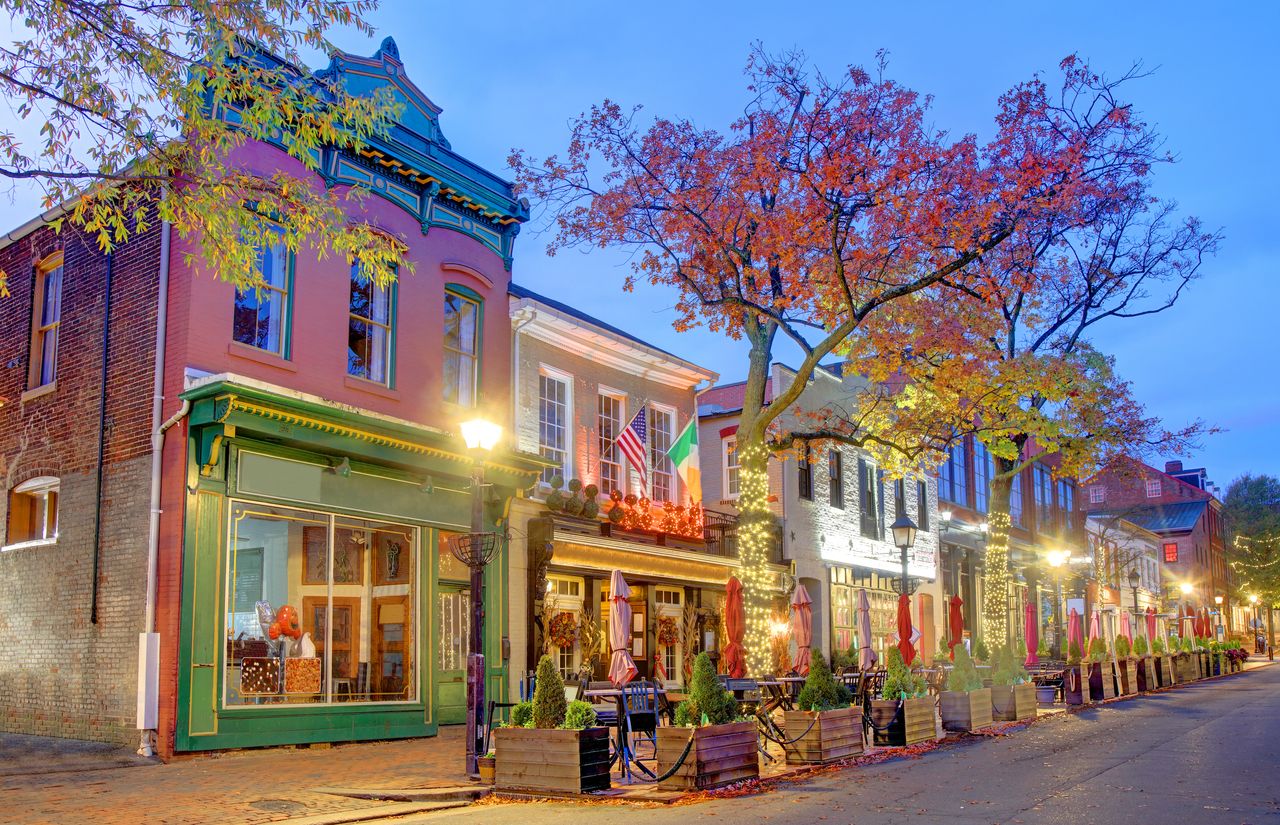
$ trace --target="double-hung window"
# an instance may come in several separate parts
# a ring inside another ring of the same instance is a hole
[[[674,438],[675,415],[673,410],[654,406],[649,409],[649,431],[650,463],[652,467],[652,501],[657,502],[675,502],[674,468],[668,454]]]
[[[990,483],[993,472],[993,458],[985,444],[975,438],[974,443],[974,493],[975,509],[980,513],[987,513],[989,506]]]
[[[393,310],[394,284],[380,285],[363,274],[357,265],[353,265],[351,271],[351,285],[349,305],[347,371],[349,375],[389,386],[391,382],[391,357],[393,342]]]
[[[878,540],[882,539],[881,518],[882,492],[880,480],[874,465],[862,458],[858,460],[859,513],[860,531],[863,536]]]
[[[1036,529],[1041,532],[1049,531],[1053,526],[1052,518],[1053,512],[1053,484],[1049,469],[1045,465],[1037,464],[1033,466],[1033,491],[1036,510]]]
[[[63,254],[59,252],[41,261],[36,267],[35,298],[28,380],[28,388],[34,389],[52,384],[56,379],[57,370],[56,366],[62,297],[63,271]]]
[[[829,502],[831,506],[840,509],[844,509],[844,493],[842,455],[838,450],[830,449],[828,456],[828,470]]]
[[[446,290],[444,304],[444,346],[443,385],[444,400],[465,407],[474,407],[477,402],[478,368],[479,360],[479,328],[480,306],[478,301],[453,290]]]
[[[798,469],[798,494],[801,499],[812,501],[813,497],[813,470],[810,446],[806,443],[797,459]]]
[[[927,532],[930,530],[929,507],[929,498],[927,482],[923,481],[917,481],[917,525],[920,531]]]
[[[1022,482],[1022,475],[1019,473],[1013,477],[1010,490],[1010,502],[1009,506],[1010,517],[1013,525],[1021,527],[1023,523]]]
[[[1149,498],[1159,498],[1162,494],[1162,487],[1161,480],[1157,478],[1155,479],[1147,479],[1145,483],[1146,489],[1146,496]]]
[[[726,498],[731,499],[737,499],[740,490],[739,465],[737,450],[736,439],[731,437],[724,440],[723,445],[725,475],[724,480],[724,486]]]
[[[625,475],[622,461],[623,457],[616,441],[624,426],[623,421],[624,399],[620,396],[602,392],[598,396],[597,428],[598,432],[598,451],[600,456],[599,487],[600,492],[607,496],[615,490],[625,492]]]
[[[549,482],[558,475],[567,481],[572,475],[569,459],[570,451],[569,441],[570,425],[570,384],[567,376],[541,371],[539,375],[539,452],[543,457],[555,462],[555,466],[544,469],[541,480]]]
[[[236,292],[233,322],[233,337],[236,342],[283,357],[288,357],[288,337],[287,332],[291,278],[291,255],[285,243],[283,229],[273,224],[268,224],[268,241],[258,249],[258,281]]]

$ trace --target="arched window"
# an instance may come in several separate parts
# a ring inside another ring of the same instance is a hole
[[[8,516],[7,545],[13,545],[30,542],[55,540],[57,536],[59,479],[51,476],[40,476],[19,484],[10,493]]]

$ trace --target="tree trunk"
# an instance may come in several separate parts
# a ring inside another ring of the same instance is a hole
[[[738,577],[742,584],[745,616],[744,650],[749,675],[759,676],[770,670],[771,632],[771,578],[768,565],[774,518],[769,508],[768,469],[769,452],[766,442],[767,421],[777,416],[765,412],[764,398],[770,372],[772,335],[749,321],[746,326],[752,346],[736,445],[739,474]]]
[[[984,553],[984,579],[982,632],[989,649],[1006,644],[1009,636],[1008,617],[1009,577],[1009,533],[1011,525],[1010,506],[1012,484],[1018,479],[1013,472],[1017,462],[993,456],[995,470],[990,483],[987,542]]]
[[[1267,635],[1267,646],[1268,660],[1274,660],[1274,629],[1273,622],[1274,606],[1269,604],[1267,610],[1268,617],[1267,626],[1268,630]]]

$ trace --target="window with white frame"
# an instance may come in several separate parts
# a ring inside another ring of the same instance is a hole
[[[625,473],[622,461],[623,457],[616,441],[623,428],[624,402],[623,396],[601,391],[598,395],[598,416],[597,420],[599,464],[599,481],[598,486],[601,493],[607,496],[615,490],[625,493]]]
[[[683,682],[683,650],[685,642],[683,635],[683,616],[682,612],[683,592],[680,588],[656,587],[654,594],[657,615],[660,623],[658,648],[665,675],[665,684],[679,684]],[[677,640],[675,644],[661,644],[662,624],[674,625]]]
[[[730,499],[736,499],[739,494],[739,463],[736,444],[736,437],[724,439],[723,443],[724,471],[724,482],[725,498]]]
[[[285,242],[283,229],[275,224],[267,223],[269,243],[259,249],[257,264],[259,281],[236,292],[233,320],[233,335],[236,342],[284,357],[288,356],[287,333],[290,284],[291,254]]]
[[[393,283],[380,284],[362,272],[358,264],[351,267],[351,284],[348,326],[348,360],[347,371],[349,375],[385,385],[392,383],[390,366],[393,334]]]
[[[1157,498],[1161,496],[1162,492],[1162,487],[1161,480],[1157,478],[1155,479],[1146,479],[1146,496],[1149,498]]]
[[[674,438],[675,422],[675,413],[672,409],[653,406],[650,410],[648,426],[649,430],[650,461],[652,469],[652,489],[651,500],[655,502],[676,502],[673,463],[667,454],[671,447]]]
[[[7,544],[12,545],[28,542],[53,541],[57,538],[58,515],[59,478],[42,476],[25,481],[13,488],[9,498]]]
[[[552,373],[544,370],[539,373],[539,451],[542,456],[554,462],[556,466],[543,469],[542,480],[548,482],[558,474],[567,482],[572,475],[569,463],[570,399],[570,386],[568,376]]]
[[[63,254],[59,252],[41,261],[36,268],[35,301],[31,340],[28,382],[29,389],[47,386],[56,380],[56,366],[62,298],[63,270]]]
[[[576,633],[584,605],[584,583],[582,579],[562,576],[548,576],[547,584],[550,609],[554,621],[569,623]],[[581,660],[581,639],[576,639],[572,645],[560,646],[552,641],[557,667],[565,681],[575,680]]]
[[[1090,504],[1099,504],[1105,502],[1106,493],[1106,489],[1104,485],[1096,484],[1090,486],[1089,490]]]
[[[451,290],[447,290],[444,297],[443,390],[445,401],[467,407],[475,406],[477,402],[477,388],[479,373],[479,351],[480,305],[478,301]]]

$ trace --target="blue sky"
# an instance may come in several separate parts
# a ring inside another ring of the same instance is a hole
[[[568,119],[606,96],[663,115],[690,117],[705,127],[722,127],[739,114],[746,99],[742,70],[750,43],[760,38],[770,50],[799,47],[822,69],[833,74],[849,63],[872,64],[877,48],[889,50],[891,77],[935,98],[934,123],[955,133],[990,134],[996,97],[1037,70],[1052,74],[1062,56],[1076,51],[1099,69],[1118,74],[1139,59],[1156,74],[1134,84],[1128,93],[1143,116],[1160,127],[1180,163],[1159,171],[1157,191],[1227,234],[1220,254],[1204,267],[1202,278],[1172,311],[1151,318],[1120,322],[1099,332],[1097,344],[1116,355],[1121,373],[1148,407],[1173,424],[1199,418],[1226,429],[1185,460],[1208,467],[1210,478],[1223,486],[1244,471],[1280,473],[1280,373],[1274,353],[1280,245],[1274,194],[1280,191],[1276,148],[1280,141],[1275,56],[1280,33],[1280,6],[1266,4],[992,3],[665,3],[429,3],[387,0],[371,21],[379,30],[373,42],[354,35],[338,38],[341,48],[370,53],[383,35],[395,36],[409,75],[442,108],[441,126],[457,151],[499,173],[511,148],[519,146],[539,156],[565,148]],[[677,335],[671,328],[673,293],[645,285],[629,296],[620,291],[628,261],[620,254],[596,251],[546,257],[536,222],[517,241],[514,279],[736,379],[743,375],[743,349],[705,331]],[[30,218],[34,200],[20,193],[0,202],[0,222],[7,229]]]

